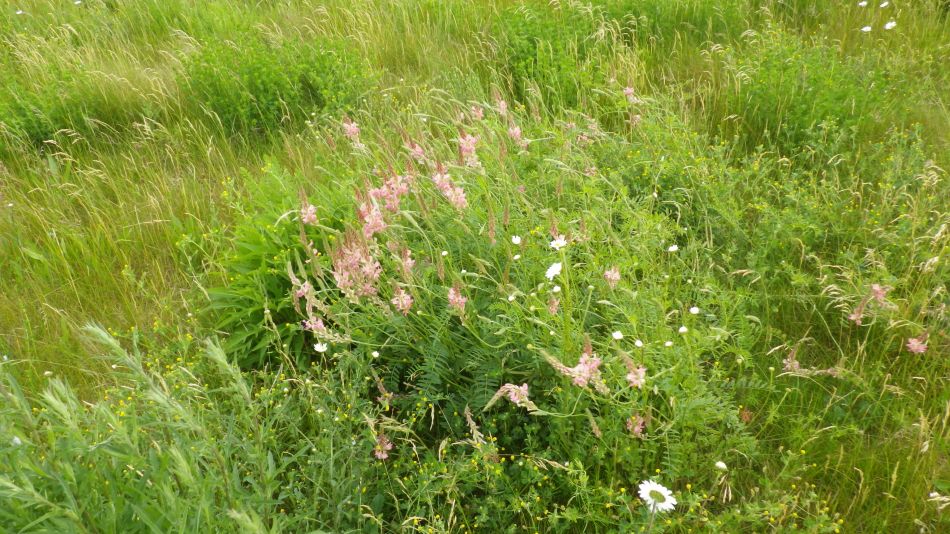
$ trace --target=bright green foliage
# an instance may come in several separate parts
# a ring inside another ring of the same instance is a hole
[[[319,42],[303,44],[271,43],[254,35],[233,41],[207,43],[194,55],[185,59],[186,86],[194,99],[216,115],[226,129],[250,132],[265,131],[278,126],[283,122],[307,116],[312,113],[339,113],[351,108],[356,104],[366,87],[365,70],[358,58],[341,47]]]
[[[381,0],[183,1],[23,0],[0,16],[0,292],[0,531],[263,532],[942,532],[950,529],[949,294],[950,26],[945,1],[888,2],[640,0],[489,1]],[[338,276],[345,246],[379,263],[374,295],[349,295]],[[357,240],[387,193],[368,193],[396,175],[413,179],[397,210],[380,209],[387,227]],[[674,510],[652,515],[636,490],[646,478],[667,486],[678,501]],[[581,356],[600,359],[599,376],[582,378]],[[473,154],[460,149],[463,134],[479,136]],[[641,364],[646,370],[642,388],[627,378]],[[462,313],[451,306],[453,288],[467,299]],[[621,276],[614,288],[603,275],[614,266]],[[407,273],[400,264],[405,249],[416,262]],[[560,233],[567,243],[560,251],[549,244]],[[110,335],[82,328],[103,323]],[[309,203],[317,219],[301,220]]]

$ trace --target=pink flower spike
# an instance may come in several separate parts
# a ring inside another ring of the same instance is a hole
[[[380,460],[384,460],[388,458],[388,452],[393,449],[393,444],[385,434],[381,433],[377,435],[376,442],[374,449],[374,456]]]
[[[646,420],[641,416],[637,414],[627,419],[626,426],[629,432],[634,436],[638,438],[643,438],[644,432],[646,425]]]
[[[464,309],[467,302],[467,297],[463,296],[459,288],[458,284],[448,289],[448,295],[449,305],[460,313],[464,312]]]
[[[615,287],[620,280],[621,276],[618,268],[615,266],[605,271],[604,277],[608,284],[611,289]]]
[[[503,117],[507,116],[508,106],[505,100],[498,100],[496,104],[498,111],[499,115]]]
[[[303,205],[300,212],[300,219],[302,223],[313,226],[317,224],[317,213],[316,215],[317,208],[313,205],[308,203]]]
[[[412,296],[402,288],[397,288],[395,295],[391,301],[396,309],[405,315],[408,315],[410,309],[413,303]]]
[[[925,334],[918,338],[911,338],[907,340],[906,347],[909,352],[917,354],[921,354],[925,352],[928,348],[926,343],[927,335]]]
[[[884,304],[887,294],[892,288],[886,286],[882,286],[876,283],[871,285],[871,293],[873,298],[880,304]]]
[[[641,389],[645,383],[646,373],[646,367],[640,366],[636,368],[631,370],[626,376],[626,378],[631,387]]]

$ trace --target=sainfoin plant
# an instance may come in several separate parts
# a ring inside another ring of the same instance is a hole
[[[331,369],[355,360],[370,370],[361,391],[376,409],[365,413],[364,445],[380,478],[366,490],[372,501],[367,510],[377,523],[397,524],[407,520],[436,529],[494,529],[513,524],[568,530],[594,524],[607,529],[663,528],[663,524],[700,525],[710,517],[730,517],[734,524],[766,524],[769,520],[715,499],[720,477],[714,463],[723,459],[756,473],[762,455],[719,368],[721,357],[739,349],[734,338],[723,335],[717,311],[733,316],[735,303],[714,298],[722,291],[712,274],[694,268],[693,261],[706,245],[656,210],[653,198],[635,200],[618,192],[607,176],[589,173],[600,146],[619,142],[587,120],[587,129],[517,117],[518,122],[545,139],[512,151],[492,149],[513,144],[507,124],[514,116],[507,109],[505,116],[489,111],[476,119],[460,111],[455,127],[466,134],[419,134],[386,157],[395,163],[385,171],[371,168],[374,133],[362,122],[360,148],[349,146],[355,118],[328,134],[342,137],[333,156],[359,186],[351,194],[332,197],[352,206],[348,216],[337,205],[304,204],[297,217],[284,217],[284,231],[298,242],[285,267],[290,282],[285,293],[272,295],[300,313],[286,324],[307,338],[289,359]],[[748,492],[748,502],[764,510],[788,496],[756,494],[754,475],[730,482],[730,496]],[[663,507],[647,507],[635,494],[638,483],[649,480],[675,492]],[[814,506],[814,496],[802,495],[783,502],[833,529],[832,517]],[[425,517],[409,516],[397,504],[403,500],[424,503]],[[677,302],[674,296],[691,287],[699,289],[695,302]],[[505,499],[479,499],[481,491],[504,491]],[[798,476],[795,462],[777,476]],[[326,243],[324,254],[313,254],[313,243]],[[662,516],[680,502],[677,514]]]

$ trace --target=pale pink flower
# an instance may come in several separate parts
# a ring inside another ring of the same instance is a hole
[[[629,104],[633,105],[634,104],[639,104],[643,102],[641,99],[636,96],[635,91],[632,87],[625,87],[623,91],[625,97]]]
[[[551,298],[548,303],[548,310],[552,315],[557,314],[559,307],[559,300],[554,298]]]
[[[848,319],[852,321],[859,326],[862,324],[862,319],[864,315],[864,311],[868,302],[871,297],[864,297],[860,302],[855,308],[852,313],[848,315]]]
[[[325,332],[326,328],[324,323],[322,319],[314,316],[311,316],[303,322],[303,326],[304,330],[312,332]]]
[[[800,362],[796,358],[794,353],[788,357],[783,359],[783,370],[786,372],[792,372],[792,373],[800,371],[801,367]]]
[[[548,358],[549,363],[560,373],[571,378],[573,383],[581,387],[585,387],[592,383],[599,390],[603,387],[601,381],[601,377],[599,369],[602,361],[592,353],[585,353],[581,355],[577,365],[570,368],[553,358]]]
[[[399,208],[401,197],[409,192],[411,177],[399,175],[394,175],[385,181],[380,187],[371,189],[368,192],[370,197],[379,201],[383,201],[386,209],[393,212],[397,212]]]
[[[476,152],[476,146],[479,140],[479,136],[475,136],[466,133],[460,137],[458,141],[459,145],[459,151],[462,159],[468,167],[479,167],[480,165]]]
[[[874,299],[880,304],[884,304],[887,294],[892,288],[886,286],[882,286],[876,283],[871,285],[871,294]]]
[[[507,397],[510,401],[518,406],[522,406],[524,402],[528,399],[529,392],[528,385],[524,382],[520,387],[509,383],[504,385],[507,391]]]
[[[348,118],[343,119],[343,126],[344,134],[353,144],[355,148],[361,149],[365,147],[360,141],[360,129],[357,123]]]
[[[484,113],[483,109],[479,106],[473,105],[470,109],[472,116],[477,120],[481,121],[484,117]]]
[[[303,205],[300,211],[300,219],[302,223],[309,225],[317,225],[317,208],[313,205],[308,203]]]
[[[294,291],[294,296],[298,299],[303,298],[309,295],[313,292],[313,287],[309,280],[306,280],[299,285]]]
[[[389,451],[393,449],[393,444],[385,434],[379,433],[376,439],[376,444],[374,447],[374,455],[377,459],[382,460],[388,459]]]
[[[395,295],[392,299],[391,302],[397,310],[407,316],[413,303],[413,299],[411,295],[402,288],[396,288]]]
[[[529,399],[529,394],[528,385],[525,383],[520,386],[510,383],[506,383],[500,387],[493,397],[486,404],[484,409],[486,410],[496,403],[500,398],[504,397],[517,406],[524,408],[530,411],[537,411],[538,407]]]
[[[614,288],[620,280],[621,278],[620,272],[618,268],[614,266],[604,272],[604,277],[608,284],[610,288]]]
[[[918,338],[908,338],[906,345],[907,350],[913,353],[920,354],[926,352],[927,348],[928,348],[926,343],[927,337],[926,333]]]
[[[508,132],[509,136],[520,148],[525,149],[528,145],[527,140],[523,139],[521,130],[519,126],[514,125],[509,128]]]
[[[355,235],[349,234],[344,239],[343,243],[332,253],[333,276],[339,289],[350,298],[357,298],[376,294],[377,290],[374,285],[382,271],[381,265],[373,256],[364,240]]]
[[[411,156],[417,163],[424,163],[426,160],[426,155],[424,149],[418,144],[414,142],[410,141],[405,145]]]
[[[646,419],[638,414],[627,419],[626,424],[628,431],[636,437],[642,439],[646,425]]]
[[[642,388],[645,383],[646,375],[646,368],[642,366],[639,366],[631,370],[626,376],[626,378],[631,387],[636,388]]]
[[[498,113],[503,117],[507,116],[508,106],[505,100],[498,100],[496,104],[496,105],[498,109]]]
[[[464,312],[464,309],[467,302],[467,297],[463,296],[457,283],[448,289],[448,299],[450,307],[455,308],[459,313]]]
[[[362,202],[358,208],[358,217],[363,224],[362,232],[365,238],[372,238],[374,234],[385,230],[387,226],[382,213],[378,206],[370,202]]]
[[[448,174],[440,164],[431,178],[436,187],[451,204],[458,210],[464,210],[467,206],[467,201],[464,190],[453,182]]]
[[[404,248],[401,254],[400,261],[400,265],[402,270],[405,277],[411,276],[412,270],[415,264],[415,260],[411,256],[411,250],[407,248]]]

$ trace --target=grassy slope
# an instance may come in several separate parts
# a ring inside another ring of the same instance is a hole
[[[191,315],[203,302],[201,288],[215,282],[208,265],[226,248],[229,229],[283,192],[321,185],[320,140],[295,120],[261,132],[237,132],[218,123],[190,97],[183,76],[187,58],[207,42],[231,35],[231,28],[254,28],[270,38],[297,44],[316,37],[341,41],[380,75],[365,107],[381,116],[389,107],[437,114],[453,101],[488,101],[493,87],[518,89],[501,63],[504,48],[494,41],[505,28],[515,2],[287,2],[229,7],[231,3],[145,2],[132,9],[96,2],[23,2],[24,15],[0,18],[2,70],[16,73],[6,81],[4,98],[19,94],[51,119],[39,143],[9,133],[0,143],[0,351],[13,357],[28,387],[42,384],[45,370],[67,378],[92,397],[96,386],[111,381],[107,366],[90,361],[77,327],[95,321],[122,333],[135,328],[169,340],[203,332]],[[833,226],[821,215],[831,209],[855,217],[895,217],[892,222],[928,228],[948,215],[946,194],[915,199],[915,210],[899,215],[864,201],[894,202],[887,189],[898,190],[902,174],[919,172],[919,166],[899,162],[932,159],[938,168],[950,164],[950,87],[950,22],[933,1],[894,6],[886,10],[819,2],[733,2],[630,2],[606,24],[588,52],[589,70],[638,87],[698,134],[696,160],[672,156],[702,177],[731,172],[745,176],[717,194],[744,193],[760,212],[787,210],[801,214],[806,233],[825,230],[823,249],[803,250],[801,256],[851,244],[874,246],[871,237],[848,233],[869,228],[887,229],[885,222]],[[847,510],[849,525],[909,524],[924,503],[909,504],[891,496],[920,494],[931,487],[935,473],[947,473],[945,449],[919,454],[924,442],[946,443],[947,365],[892,364],[893,354],[875,350],[875,338],[849,339],[839,326],[825,324],[832,313],[809,302],[796,306],[794,278],[803,272],[841,286],[834,266],[812,266],[784,276],[779,264],[790,256],[762,243],[769,235],[751,228],[734,231],[751,245],[739,250],[749,266],[777,277],[749,290],[762,300],[763,321],[773,333],[762,340],[763,349],[810,338],[810,354],[830,365],[845,358],[861,386],[842,395],[869,399],[871,409],[850,398],[799,395],[755,398],[766,417],[759,437],[765,442],[796,442],[790,434],[815,443],[811,453],[827,459],[825,480],[839,510]],[[539,80],[541,97],[598,114],[598,92],[555,76]],[[890,268],[891,284],[905,288],[908,309],[946,304],[946,295],[921,295],[914,284],[931,289],[898,250]],[[822,109],[852,131],[846,141],[818,146],[809,130],[822,116]],[[898,142],[880,148],[895,127],[918,129],[923,149]],[[648,157],[658,162],[663,151],[686,151],[686,135],[657,141]],[[884,445],[874,423],[886,420],[906,422],[906,431]],[[850,418],[833,431],[829,411],[870,412],[865,426]],[[704,220],[694,208],[695,224],[763,224],[767,217]],[[756,165],[755,146],[795,161],[783,167],[779,157],[769,158],[761,172],[747,172]],[[861,198],[851,206],[820,188],[835,187]],[[814,195],[785,187],[791,181],[815,189]],[[729,203],[709,197],[709,208],[730,209]],[[861,176],[862,170],[878,173],[891,167],[895,176]],[[713,164],[701,161],[705,150],[722,156]],[[876,78],[856,81],[853,72],[873,72]],[[886,33],[881,26],[893,17],[899,26]],[[900,387],[904,397],[892,400],[890,387]],[[947,345],[933,342],[934,359]],[[617,163],[617,173],[640,171]],[[628,13],[643,13],[647,18],[631,21]],[[293,171],[275,178],[274,167]],[[868,35],[856,29],[872,23]],[[795,85],[805,75],[814,82]]]

